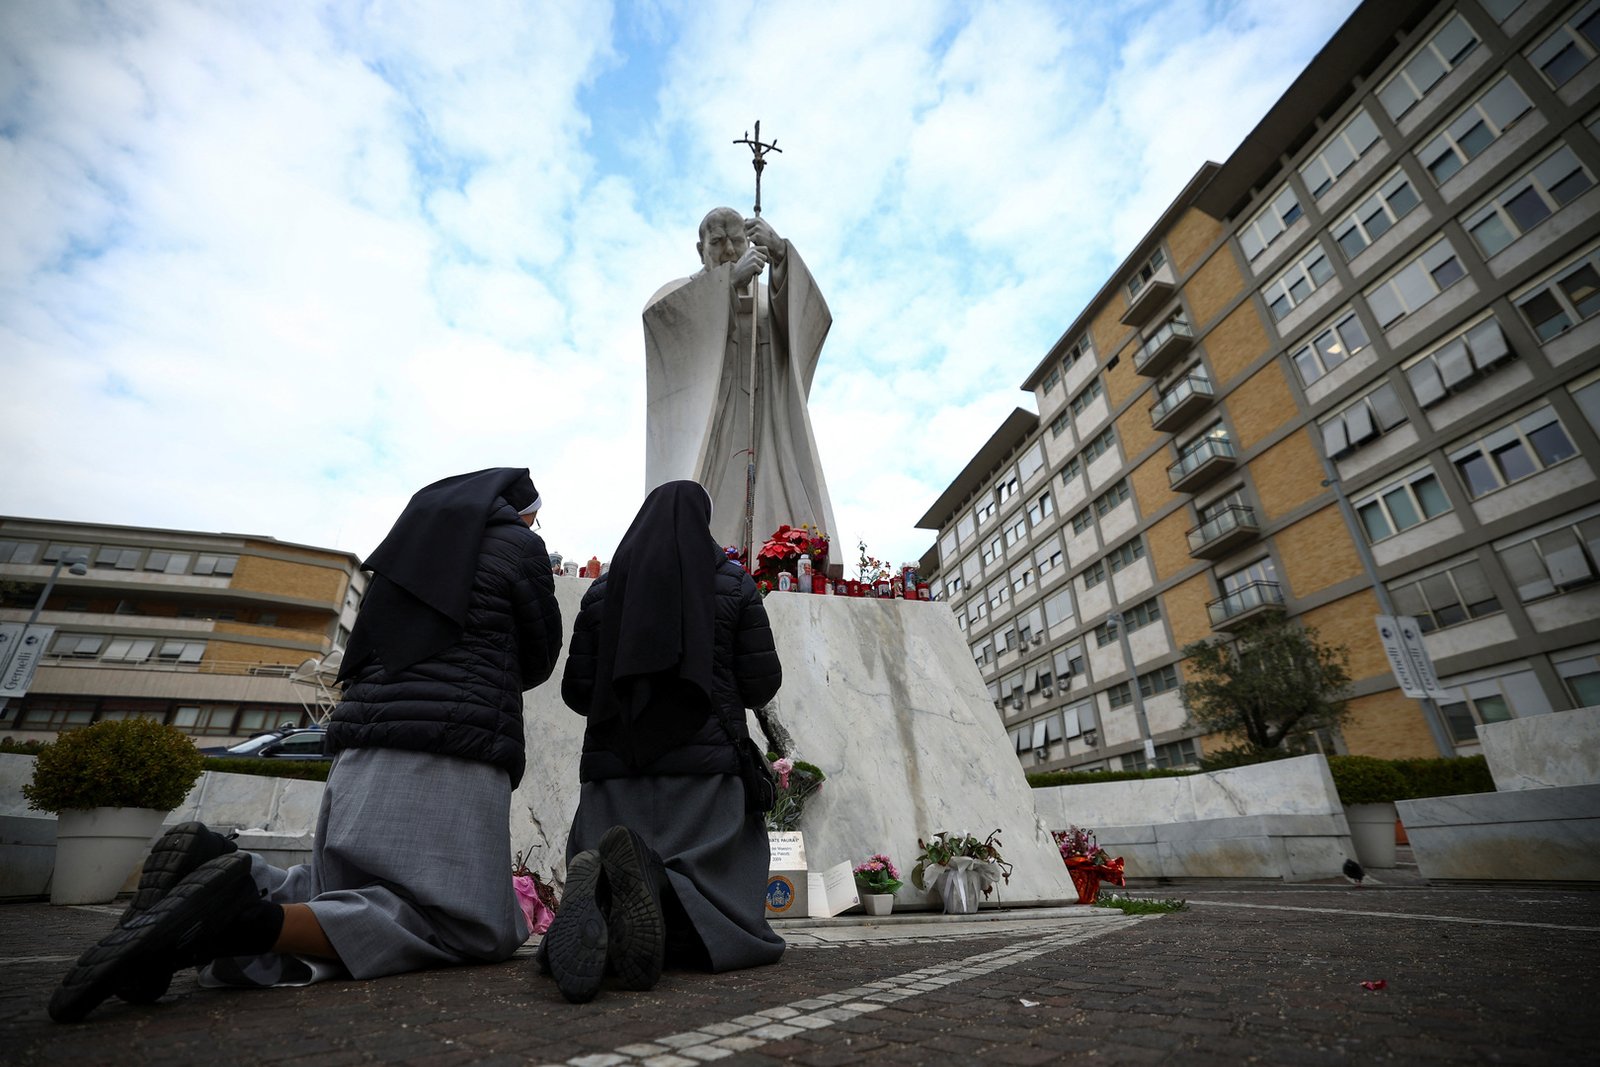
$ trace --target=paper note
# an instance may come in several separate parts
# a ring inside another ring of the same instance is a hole
[[[859,899],[850,862],[846,861],[825,870],[808,872],[808,917],[832,917],[859,903]]]

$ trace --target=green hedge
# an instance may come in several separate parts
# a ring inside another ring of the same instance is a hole
[[[1392,762],[1407,783],[1407,799],[1494,792],[1496,788],[1483,754],[1466,757],[1398,760]]]
[[[219,756],[206,758],[204,770],[216,772],[243,774],[325,782],[332,766],[332,760],[295,760]]]
[[[1197,772],[1190,770],[1151,769],[1143,771],[1051,771],[1028,773],[1026,777],[1031,787],[1038,788],[1067,785],[1093,784],[1107,782],[1190,776]]]
[[[12,753],[36,756],[46,743],[40,740],[17,741],[9,737],[0,738],[0,753]]]

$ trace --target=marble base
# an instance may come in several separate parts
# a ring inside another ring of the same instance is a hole
[[[1579,785],[1488,794],[1477,794],[1396,802],[1421,874],[1430,880],[1600,881],[1600,785]]]
[[[1531,716],[1478,726],[1477,731],[1497,791],[1505,792],[1600,783],[1600,706]]]

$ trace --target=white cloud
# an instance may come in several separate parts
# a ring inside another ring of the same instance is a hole
[[[880,557],[914,559],[933,537],[910,527],[1010,410],[1029,401],[1015,388],[1204,159],[1225,157],[1352,6],[1149,0],[1140,4],[771,3],[531,4],[502,0],[463,18],[458,5],[417,3],[236,6],[55,4],[0,7],[0,382],[5,381],[0,509],[13,514],[254,532],[369,552],[412,490],[445,474],[487,465],[528,464],[550,504],[544,517],[550,545],[578,557],[609,554],[642,495],[643,409],[641,307],[659,284],[694,269],[694,224],[715,202],[749,206],[749,154],[730,142],[758,119],[784,149],[766,173],[769,217],[802,250],[836,316],[813,393],[813,418],[845,544],[863,537]]]

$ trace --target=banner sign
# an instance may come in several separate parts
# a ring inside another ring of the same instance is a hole
[[[13,646],[0,674],[0,698],[19,698],[26,695],[40,661],[48,644],[56,629],[54,625],[36,624],[25,628],[19,637],[9,642]]]
[[[1440,685],[1424,643],[1421,631],[1414,617],[1378,615],[1376,619],[1380,640],[1395,677],[1405,695],[1417,699],[1450,700],[1454,694]]]

